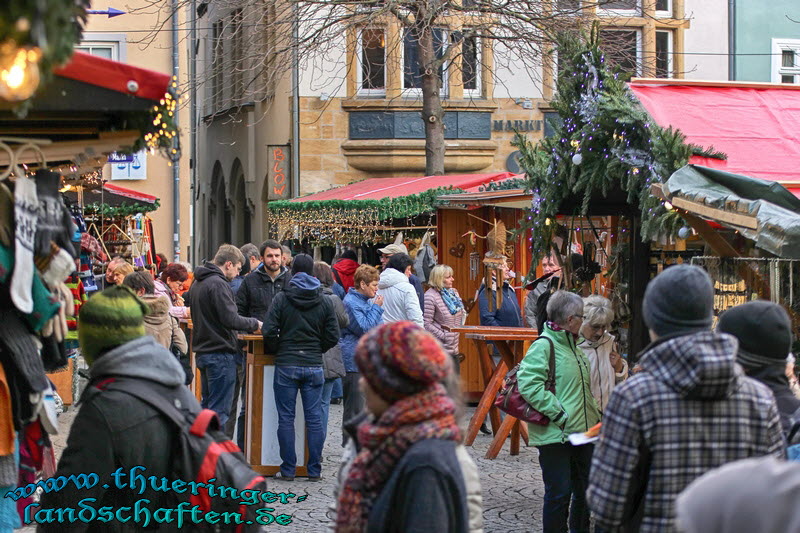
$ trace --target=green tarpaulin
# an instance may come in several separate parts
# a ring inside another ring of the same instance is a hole
[[[747,215],[757,219],[757,229],[740,227],[724,221],[717,221],[722,224],[735,229],[754,242],[757,247],[782,258],[800,259],[800,200],[779,183],[725,172],[697,165],[687,165],[673,173],[662,188],[668,197],[676,196],[729,212]]]

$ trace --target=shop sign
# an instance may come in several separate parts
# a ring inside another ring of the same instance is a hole
[[[497,132],[501,131],[512,132],[525,132],[542,131],[542,120],[493,120],[493,131]]]
[[[109,157],[108,161],[111,166],[111,180],[145,180],[147,177],[147,152],[144,150],[128,155],[124,154],[112,153]]]
[[[275,200],[288,199],[290,196],[290,187],[289,183],[290,175],[290,149],[288,145],[278,145],[276,146],[268,146],[268,171],[267,176],[268,200]]]

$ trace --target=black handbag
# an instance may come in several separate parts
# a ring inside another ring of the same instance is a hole
[[[323,370],[325,379],[333,379],[345,377],[346,373],[343,361],[341,348],[338,344],[323,354]]]

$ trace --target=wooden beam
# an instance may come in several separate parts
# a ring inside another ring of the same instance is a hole
[[[732,213],[723,209],[716,208],[694,201],[679,197],[673,196],[669,201],[676,207],[704,217],[709,218],[737,226],[755,230],[758,228],[757,217],[736,213]]]

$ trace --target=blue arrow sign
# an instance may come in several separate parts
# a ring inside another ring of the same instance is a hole
[[[107,15],[109,19],[117,16],[126,14],[126,12],[110,7],[105,10],[86,10],[87,14],[102,15]]]

